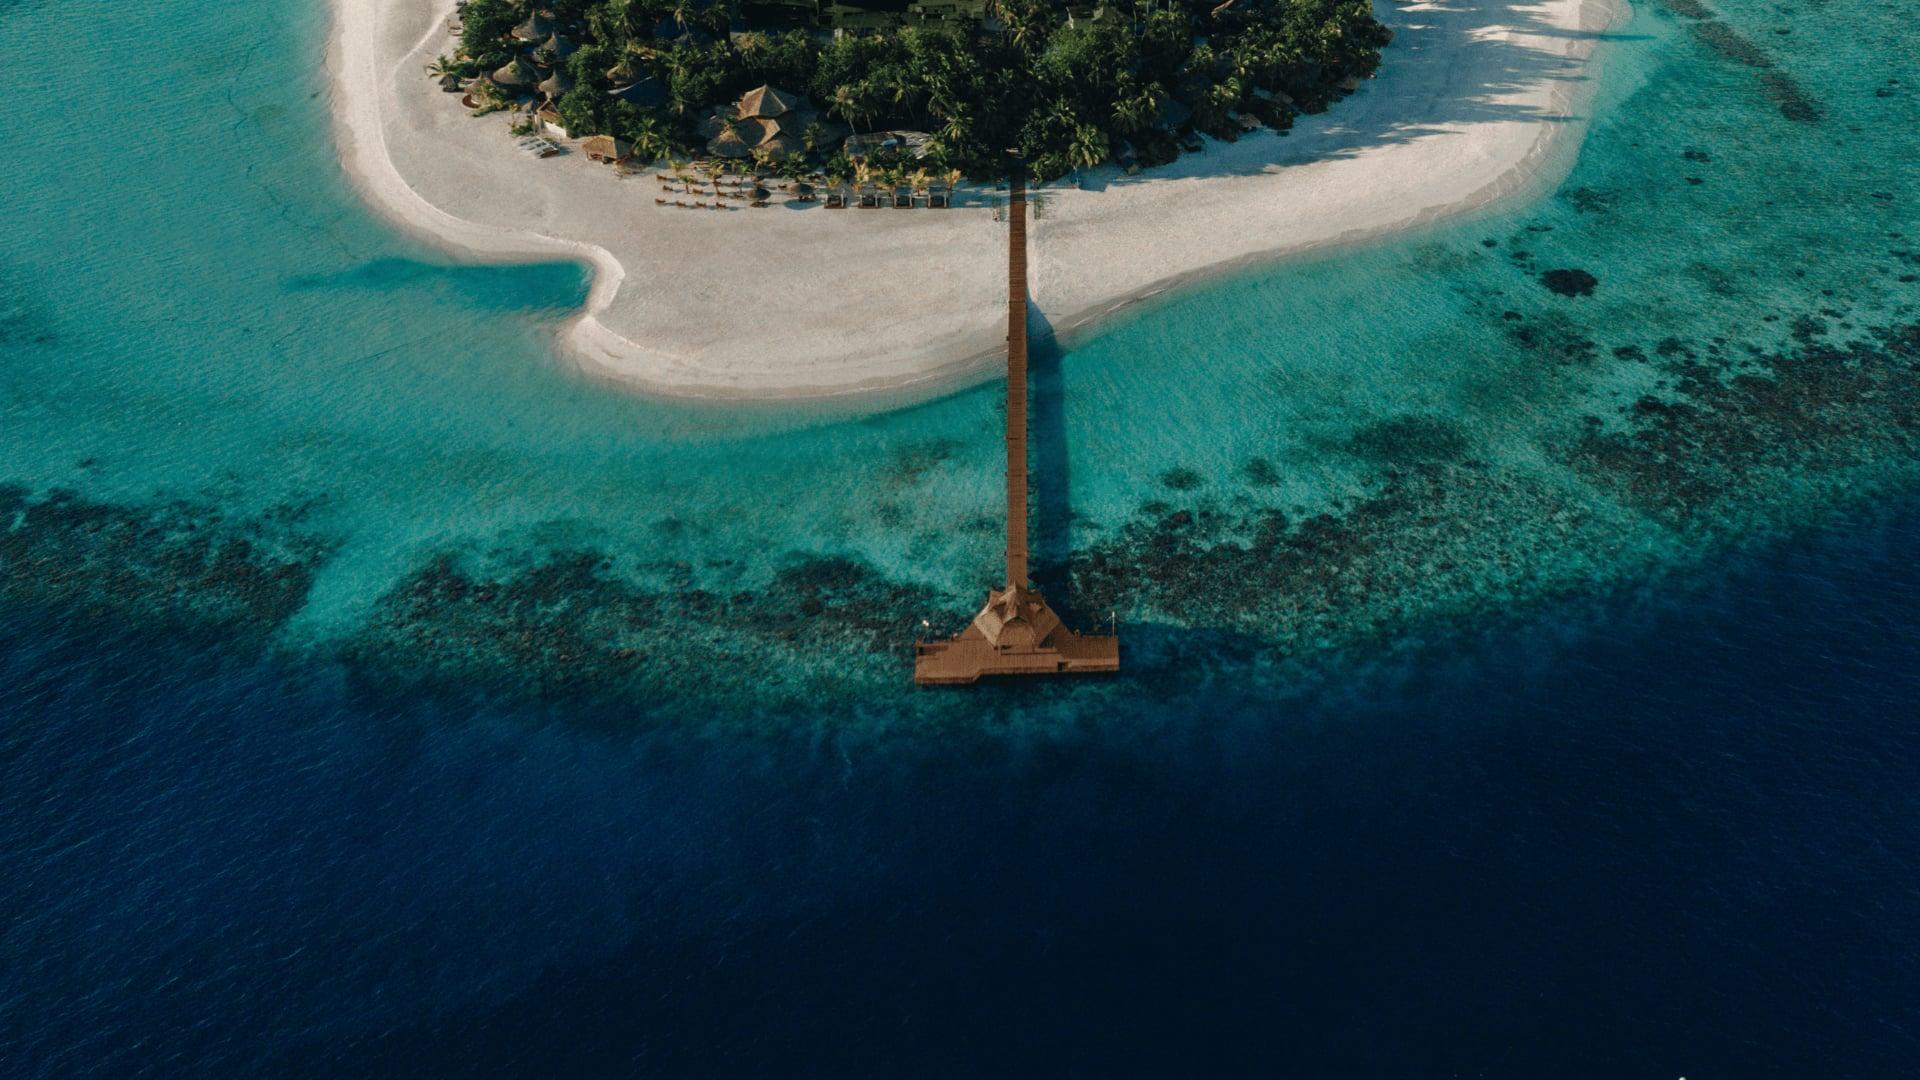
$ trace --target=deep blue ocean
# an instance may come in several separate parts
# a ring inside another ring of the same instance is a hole
[[[1180,290],[1034,357],[1035,577],[1074,619],[1120,622],[1127,670],[1119,679],[916,692],[907,673],[921,619],[951,630],[977,606],[999,558],[1000,386],[990,380],[927,401],[749,408],[635,398],[581,376],[552,352],[552,332],[586,293],[578,265],[467,266],[375,220],[340,172],[328,131],[324,4],[0,0],[0,68],[35,76],[0,168],[0,1078],[259,1076],[1195,1075],[1707,1078],[1920,1076],[1920,169],[1920,50],[1909,6],[1887,0],[1651,0],[1603,36],[1586,139],[1565,180],[1477,216]],[[1590,295],[1549,287],[1580,269]]]
[[[898,762],[715,746],[700,752],[545,732],[524,715],[359,692],[325,672],[225,660],[217,642],[13,621],[0,641],[0,776],[0,900],[9,913],[0,999],[8,1056],[43,1075],[1177,1074],[1790,1077],[1912,1075],[1920,1031],[1920,515],[1910,511],[1805,537],[1689,594],[1685,612],[1639,606],[1612,628],[1547,643],[1539,631],[1478,641],[1421,664],[1386,696],[1358,693],[1226,714],[1198,699],[1166,736],[1118,750],[1089,735],[1049,752]]]

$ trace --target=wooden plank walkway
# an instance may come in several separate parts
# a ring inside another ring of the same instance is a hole
[[[1028,347],[1026,197],[1023,170],[1016,169],[1010,183],[1009,218],[1010,223],[1006,409],[1006,456],[1007,516],[1006,583],[1009,587],[1028,584],[1028,464],[1027,441]]]
[[[1006,423],[1006,584],[989,592],[985,606],[959,634],[947,640],[915,643],[915,682],[921,685],[965,685],[987,676],[1113,672],[1119,669],[1118,638],[1112,635],[1081,635],[1066,627],[1028,582],[1028,470],[1027,197],[1022,168],[1017,164],[1010,181]]]

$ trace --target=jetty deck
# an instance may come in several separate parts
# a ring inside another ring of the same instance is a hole
[[[1027,199],[1022,171],[1016,167],[1010,182],[1006,426],[1006,586],[990,591],[985,605],[963,631],[948,640],[915,643],[915,683],[922,685],[963,685],[987,676],[1076,674],[1119,670],[1118,636],[1081,634],[1069,629],[1028,581],[1028,505],[1030,486],[1028,471]]]

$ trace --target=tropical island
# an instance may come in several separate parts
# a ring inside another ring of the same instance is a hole
[[[912,0],[469,0],[457,7],[458,54],[436,60],[434,74],[485,102],[544,101],[570,137],[602,135],[620,139],[639,161],[711,152],[793,169],[805,158],[840,180],[888,140],[846,141],[879,132],[914,132],[912,159],[923,168],[989,181],[998,179],[1008,148],[1017,150],[1040,181],[1114,161],[1134,168],[1170,163],[1201,134],[1228,141],[1262,126],[1287,131],[1297,113],[1317,114],[1376,72],[1392,35],[1363,0]],[[733,107],[742,94],[764,86],[787,97],[770,116],[742,115]]]
[[[1035,337],[1064,336],[1131,304],[1199,277],[1422,225],[1554,184],[1570,165],[1584,129],[1589,56],[1625,7],[1616,0],[1491,0],[1473,5],[1381,0],[1375,5],[1250,0],[1264,15],[1229,31],[1203,32],[1219,6],[1128,9],[1125,24],[1072,6],[1028,29],[1030,48],[987,7],[955,26],[926,7],[879,13],[837,6],[739,11],[745,31],[695,3],[659,16],[658,0],[531,7],[486,0],[335,0],[330,98],[343,171],[376,210],[443,249],[480,261],[575,260],[593,267],[582,311],[559,325],[559,356],[588,375],[647,392],[717,398],[788,398],[883,391],[914,398],[995,375],[1004,346],[1006,261],[993,139],[1027,151],[1032,172],[1065,172],[1035,188],[1028,281]],[[809,183],[852,160],[849,139],[873,170],[959,169],[978,178],[934,202],[929,191],[872,205],[949,206],[939,212],[831,211],[833,194],[811,199],[797,180],[753,213],[758,181],[804,170]],[[1335,12],[1393,32],[1385,65],[1376,44],[1308,55],[1317,67],[1261,66],[1252,47],[1291,11]],[[1133,18],[1186,25],[1178,59],[1132,68],[1091,63],[1086,56],[1139,55]],[[747,184],[687,203],[664,190],[693,156]],[[1139,114],[1127,121],[1089,106],[1124,87]],[[1031,78],[1026,96],[992,86],[989,69]],[[958,65],[972,90],[934,92],[948,64]],[[523,155],[504,137],[533,123],[563,130],[522,139]],[[833,19],[881,23],[835,36]],[[763,21],[776,16],[808,24],[783,30]]]

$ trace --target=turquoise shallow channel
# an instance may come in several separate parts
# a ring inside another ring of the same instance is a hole
[[[57,106],[15,110],[0,196],[0,589],[10,601],[226,634],[264,649],[329,659],[357,677],[547,701],[594,700],[639,728],[773,716],[876,724],[977,711],[982,700],[913,692],[907,648],[924,620],[951,631],[977,603],[999,566],[1000,397],[996,383],[909,406],[736,406],[636,399],[578,375],[550,350],[551,328],[583,300],[587,270],[568,264],[468,267],[400,236],[362,207],[335,163],[320,65],[329,13],[316,3],[88,5],[66,0],[0,1],[0,65],[60,87]],[[1553,193],[1389,241],[1206,283],[1131,310],[1035,363],[1036,568],[1048,593],[1083,622],[1119,618],[1134,676],[1119,682],[985,692],[995,710],[1037,717],[1195,692],[1256,695],[1300,688],[1355,657],[1376,661],[1474,626],[1576,609],[1913,484],[1920,414],[1920,88],[1909,12],[1897,3],[1643,3],[1603,46],[1591,130],[1571,174]]]

